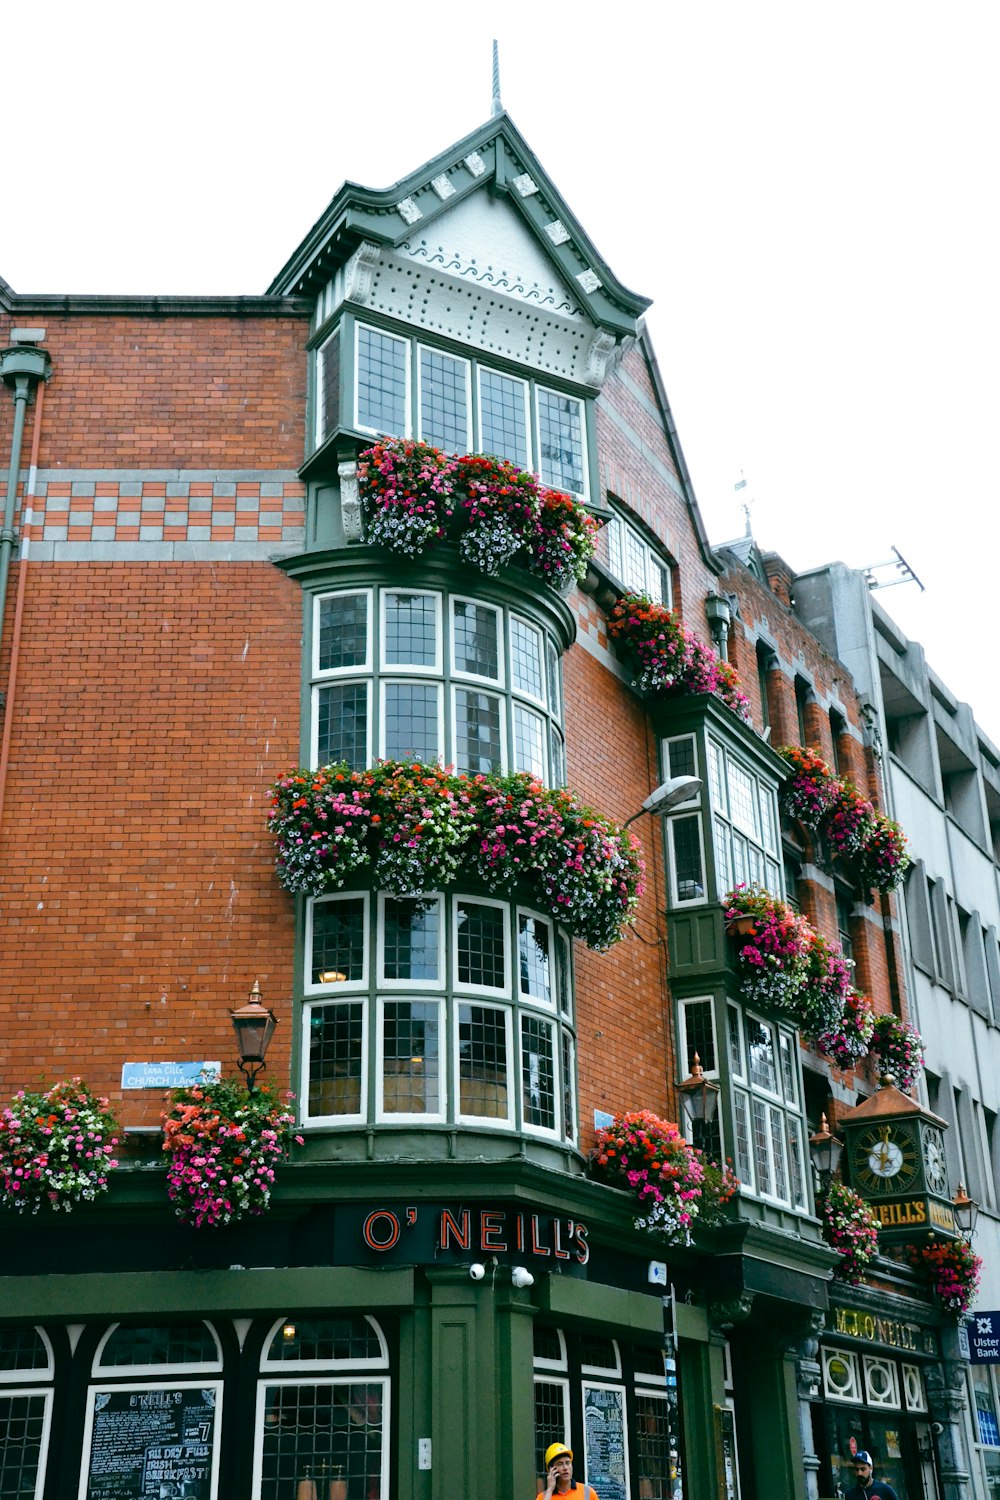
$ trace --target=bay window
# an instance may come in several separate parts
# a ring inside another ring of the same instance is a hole
[[[315,766],[341,761],[361,770],[378,758],[438,762],[468,774],[525,771],[547,785],[562,785],[565,773],[558,653],[543,629],[516,611],[464,596],[425,589],[371,588],[339,591],[318,596],[313,605],[311,665],[312,689],[312,761]]]
[[[537,472],[545,485],[585,499],[590,491],[590,448],[585,398],[428,344],[414,335],[347,319],[319,346],[314,355],[315,438],[317,448],[342,425],[373,436],[414,437],[448,453],[485,452],[504,458],[521,468]]]
[[[457,1123],[515,1130],[571,1143],[576,1140],[575,1039],[573,1034],[571,953],[568,936],[547,917],[526,907],[484,895],[431,892],[402,897],[364,892],[343,892],[308,901],[305,926],[306,974],[301,1094],[306,1101],[306,1125]]]

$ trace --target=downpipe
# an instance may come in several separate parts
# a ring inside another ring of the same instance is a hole
[[[47,351],[28,345],[15,345],[0,352],[0,379],[13,389],[14,418],[3,521],[0,531],[0,646],[2,648],[5,607],[11,559],[17,539],[14,528],[17,492],[20,470],[26,412],[34,384],[39,380],[48,378],[51,363]]]

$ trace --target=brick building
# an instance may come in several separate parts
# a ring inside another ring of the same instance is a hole
[[[261,298],[22,297],[0,282],[4,454],[10,453],[0,665],[5,711],[0,770],[0,870],[9,1033],[0,1068],[2,1094],[78,1075],[116,1103],[128,1141],[107,1198],[72,1215],[4,1216],[0,1395],[13,1493],[248,1497],[529,1495],[548,1441],[569,1441],[602,1498],[833,1493],[855,1443],[882,1448],[901,1496],[966,1494],[960,1463],[935,1464],[927,1398],[952,1354],[950,1325],[896,1262],[844,1300],[815,1213],[806,1137],[873,1093],[874,1073],[843,1073],[803,1046],[790,1022],[745,1009],[721,898],[741,878],[785,889],[832,942],[846,941],[877,1008],[906,1014],[894,902],[871,906],[778,816],[779,742],[813,744],[878,800],[879,779],[850,677],[792,611],[787,571],[746,542],[709,549],[637,297],[619,283],[505,114],[390,190],[342,189]],[[466,868],[443,889],[402,897],[369,875],[311,897],[281,890],[266,825],[269,786],[295,767],[385,759],[451,763],[463,774],[526,771],[624,823],[660,783],[692,770],[702,786],[663,821],[641,821],[648,877],[633,929],[607,953],[590,950],[520,885],[499,894]],[[568,598],[516,565],[490,577],[448,544],[414,561],[366,540],[358,499],[357,456],[381,434],[427,440],[448,453],[496,452],[586,506],[602,526],[596,559]],[[139,1066],[229,1060],[229,1018],[255,979],[280,1019],[266,1075],[296,1092],[299,1134],[267,1215],[217,1230],[178,1224],[165,1194],[159,1128],[165,1094]],[[625,1109],[683,1116],[678,1086],[698,1061],[721,1092],[715,1143],[733,1159],[741,1185],[724,1225],[667,1249],[635,1227],[633,1199],[585,1171],[598,1124]],[[750,698],[750,724],[713,695],[643,697],[607,623],[626,590],[674,607],[693,631],[727,649]],[[857,1311],[920,1334],[898,1346],[845,1332]],[[841,1401],[832,1372],[843,1366],[870,1382]],[[896,1401],[869,1400],[879,1370],[895,1381]]]

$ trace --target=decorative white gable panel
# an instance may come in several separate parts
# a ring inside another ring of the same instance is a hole
[[[469,280],[561,316],[578,319],[586,316],[578,299],[563,280],[555,266],[526,227],[520,215],[505,202],[482,192],[473,194],[421,231],[416,230],[401,248],[401,253],[447,274]]]
[[[480,193],[460,203],[426,227],[422,223],[397,250],[364,242],[328,282],[318,298],[314,327],[322,326],[344,303],[377,311],[432,334],[455,340],[489,357],[509,358],[541,375],[572,380],[599,389],[617,345],[612,334],[598,327],[511,206]],[[580,285],[592,271],[579,274]]]

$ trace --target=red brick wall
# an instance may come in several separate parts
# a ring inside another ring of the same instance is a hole
[[[304,457],[307,321],[299,319],[50,315],[30,319],[47,330],[44,346],[52,358],[52,374],[47,386],[38,465],[43,468],[226,468],[298,468]],[[5,391],[0,399],[0,451],[8,464],[12,403]],[[31,412],[25,442],[25,465],[31,442]]]
[[[79,1071],[95,1088],[117,1094],[122,1060],[225,1057],[231,1049],[226,1009],[241,1002],[254,978],[287,1019],[292,982],[293,905],[277,885],[264,821],[269,781],[298,760],[301,591],[270,564],[29,563],[0,851],[6,1010],[12,1019],[0,1057],[0,1094]],[[284,1078],[292,1027],[285,1025],[275,1039],[272,1072]]]

